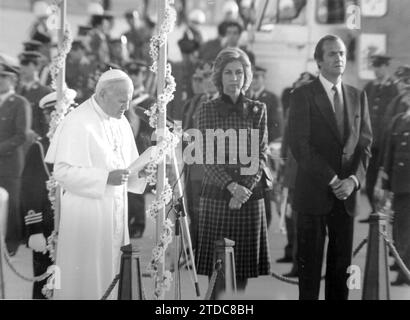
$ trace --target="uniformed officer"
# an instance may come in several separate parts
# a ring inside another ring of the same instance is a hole
[[[178,40],[178,45],[181,51],[183,58],[183,60],[173,64],[172,68],[176,83],[176,90],[174,94],[174,99],[170,103],[168,109],[168,116],[175,120],[183,120],[183,106],[188,99],[192,98],[194,94],[192,86],[192,77],[195,71],[196,66],[198,62],[199,42],[193,39],[183,39]]]
[[[211,100],[216,99],[219,94],[217,89],[212,80],[212,62],[200,62],[196,67],[195,72],[192,77],[192,83],[194,95],[191,99],[188,99],[183,108],[183,114],[182,127],[184,131],[195,128],[195,124],[197,121],[198,111],[204,102]],[[198,234],[197,236],[199,213],[199,207],[202,182],[204,175],[204,168],[202,164],[192,163],[194,164],[187,164],[187,173],[185,177],[185,191],[188,213],[190,220],[190,230],[192,241],[192,246],[195,251]]]
[[[27,232],[29,246],[33,251],[33,272],[35,277],[44,274],[52,263],[49,253],[46,249],[47,239],[51,234],[54,229],[54,215],[48,195],[48,191],[46,184],[52,173],[52,165],[45,163],[44,158],[49,146],[49,140],[46,134],[39,136],[35,142],[30,148],[26,156],[25,166],[22,175],[21,204]],[[45,124],[49,124],[51,119],[50,114],[53,111],[57,101],[57,92],[51,92],[42,98],[39,103],[39,108],[44,114]],[[33,284],[33,299],[44,299],[47,297],[41,292],[47,280],[45,280]],[[73,102],[76,95],[74,90],[68,89],[67,95],[69,100]]]
[[[46,95],[52,91],[50,87],[42,85],[39,80],[39,70],[43,56],[39,53],[35,51],[27,51],[20,54],[20,80],[17,89],[17,93],[25,97],[30,103],[32,111],[32,126],[31,128],[37,135],[42,136],[45,134],[44,130],[44,118],[39,106],[39,101]]]
[[[390,77],[388,68],[390,63],[391,57],[383,55],[375,55],[370,58],[376,78],[374,81],[369,82],[364,89],[368,97],[369,111],[374,139],[372,146],[372,154],[366,176],[366,192],[373,213],[376,209],[373,197],[374,189],[377,179],[380,163],[379,159],[382,140],[382,134],[387,124],[384,118],[388,106],[398,94],[398,89],[392,77]],[[368,218],[359,221],[365,223],[370,222]]]
[[[267,107],[268,127],[268,139],[269,143],[270,143],[283,136],[283,111],[278,98],[275,94],[269,91],[265,87],[265,80],[267,69],[257,66],[254,69],[254,74],[252,83],[250,91],[250,97],[255,100],[265,103]]]
[[[125,69],[132,81],[134,86],[133,98],[130,104],[130,108],[125,115],[129,121],[134,134],[137,147],[139,154],[143,153],[148,147],[152,145],[151,137],[153,130],[145,119],[139,110],[148,110],[155,100],[145,89],[144,84],[146,79],[148,68],[147,64],[143,61],[139,60],[135,60],[126,64]],[[145,229],[145,201],[144,194],[138,194],[128,193],[129,222],[130,236],[134,238],[141,238]]]
[[[23,51],[33,51],[40,52],[42,48],[43,44],[39,41],[35,40],[29,40],[24,42],[23,43]]]
[[[90,61],[86,55],[86,49],[82,41],[78,40],[74,40],[72,43],[72,47],[67,57],[66,62],[66,82],[68,87],[74,89],[77,93],[76,99],[79,104],[90,97],[86,95],[87,91],[87,81],[89,74],[93,72],[93,66]]]
[[[147,25],[143,18],[142,20],[137,10],[128,10],[125,14],[125,18],[127,23],[129,27],[128,31],[123,34],[127,40],[127,47],[131,58],[133,59],[144,60],[148,61],[150,58],[149,52],[150,48],[150,39],[152,35],[152,30]]]
[[[15,93],[15,87],[19,71],[17,69],[5,63],[0,63],[0,187],[2,187],[9,193],[9,201],[8,205],[9,209],[7,223],[6,242],[8,250],[11,255],[15,254],[20,244],[24,240],[23,229],[23,218],[20,214],[20,195],[21,175],[24,164],[24,154],[23,145],[27,138],[28,131],[31,126],[31,109],[28,101],[23,97]]]
[[[108,42],[109,38],[109,34],[111,27],[111,23],[113,19],[113,16],[109,14],[94,14],[91,18],[91,24],[93,28],[89,33],[90,39],[90,46],[91,54],[96,62],[101,63],[108,63],[110,59]]]
[[[124,36],[122,36],[118,38],[114,38],[109,40],[110,58],[110,62],[120,66],[123,68],[128,61],[127,42],[127,38]]]
[[[273,143],[282,137],[283,133],[283,111],[279,101],[276,95],[265,88],[265,78],[267,69],[255,65],[251,87],[248,94],[252,100],[256,100],[262,102],[266,105],[267,109],[268,142],[271,149]],[[268,189],[265,198],[265,204],[268,227],[270,224],[272,219],[271,212],[271,206],[272,192]],[[278,167],[271,154],[268,160],[269,167],[273,176],[274,172],[277,172]]]
[[[383,127],[381,130],[380,139],[379,163],[382,170],[383,161],[385,152],[384,148],[388,145],[386,141],[387,135],[387,129],[393,118],[397,115],[406,111],[408,107],[407,106],[407,97],[410,93],[410,65],[405,65],[399,67],[395,73],[396,81],[398,87],[399,93],[388,106],[386,111],[383,117]],[[380,184],[382,176],[380,173],[376,184]]]
[[[384,169],[385,173],[384,178],[383,189],[394,194],[393,201],[394,220],[393,225],[393,236],[395,244],[399,254],[407,268],[410,268],[410,160],[410,91],[402,99],[402,103],[407,106],[407,110],[395,116],[392,121],[387,134],[384,162]],[[391,284],[395,286],[405,285],[410,285],[410,279],[408,279],[403,271],[399,267],[397,279]]]

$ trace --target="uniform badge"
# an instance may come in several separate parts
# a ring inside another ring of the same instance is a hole
[[[259,108],[256,106],[254,106],[253,111],[255,114],[258,112]]]

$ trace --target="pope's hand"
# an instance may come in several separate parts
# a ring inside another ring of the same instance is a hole
[[[29,237],[28,246],[35,251],[45,253],[46,251],[46,240],[43,234],[41,233],[36,233],[38,234],[34,234]]]
[[[112,185],[117,186],[122,185],[128,181],[128,176],[129,178],[130,171],[125,169],[118,169],[120,170],[115,170],[110,172],[108,176],[107,183],[108,185]]]

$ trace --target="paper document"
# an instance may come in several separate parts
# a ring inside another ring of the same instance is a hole
[[[143,169],[146,165],[154,160],[154,158],[156,151],[157,147],[156,146],[152,146],[148,148],[128,167],[128,171],[129,170],[131,175],[136,174]]]

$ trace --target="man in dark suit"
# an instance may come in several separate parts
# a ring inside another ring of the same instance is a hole
[[[23,218],[20,214],[20,210],[19,206],[20,202],[19,195],[20,191],[21,177],[24,165],[24,158],[23,145],[26,140],[27,134],[31,124],[31,116],[29,102],[23,97],[16,94],[14,90],[17,79],[18,71],[13,67],[6,64],[0,63],[0,187],[4,188],[9,194],[9,208],[7,226],[6,243],[10,255],[14,255],[16,252],[20,243],[24,240],[23,227]]]
[[[371,155],[370,149],[372,137],[366,94],[348,85],[342,83],[342,78],[346,65],[346,48],[342,40],[335,36],[327,35],[318,42],[315,52],[315,58],[320,71],[319,78],[314,81],[294,90],[291,100],[289,123],[290,147],[298,165],[293,202],[293,207],[298,213],[298,249],[299,295],[300,300],[317,300],[319,295],[325,238],[327,233],[329,238],[327,254],[325,298],[329,300],[346,300],[348,296],[347,280],[348,276],[347,270],[351,263],[356,194],[364,181],[369,159]]]

